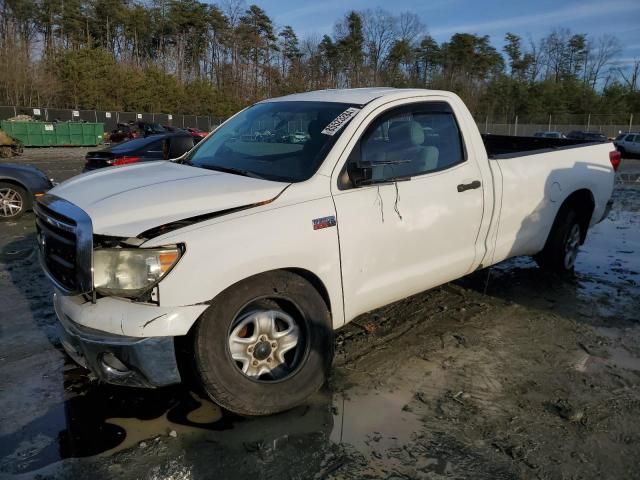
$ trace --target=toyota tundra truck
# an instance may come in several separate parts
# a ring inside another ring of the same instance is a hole
[[[70,356],[104,382],[141,387],[159,387],[195,378],[212,399],[224,408],[242,415],[263,415],[286,410],[304,401],[324,383],[333,360],[333,332],[364,313],[516,256],[533,256],[542,268],[570,274],[589,228],[606,216],[621,155],[609,144],[566,139],[481,135],[466,105],[454,93],[419,89],[366,88],[308,92],[262,101],[235,114],[184,156],[170,161],[145,162],[83,174],[58,185],[36,203],[36,219],[42,267],[55,286],[54,305],[61,327],[62,344]],[[255,134],[262,130],[308,133],[299,143]]]

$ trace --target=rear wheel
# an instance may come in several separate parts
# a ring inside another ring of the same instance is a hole
[[[582,228],[579,221],[577,213],[570,207],[561,209],[557,216],[544,249],[535,258],[538,264],[542,267],[546,269],[562,273],[571,273],[574,271],[575,263],[583,235]]]
[[[219,295],[199,320],[195,332],[195,365],[203,387],[213,400],[228,410],[244,415],[265,415],[287,410],[301,403],[319,389],[325,381],[333,355],[333,339],[329,313],[325,302],[315,288],[305,279],[289,272],[274,271],[247,279]]]
[[[29,205],[27,193],[24,189],[16,185],[4,182],[0,182],[0,220],[11,220],[16,219],[22,215],[25,212]]]

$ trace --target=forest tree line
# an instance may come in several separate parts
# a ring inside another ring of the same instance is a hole
[[[332,35],[311,35],[301,39],[290,25],[279,26],[261,7],[234,0],[209,5],[196,0],[0,0],[0,104],[89,109],[183,113],[224,117],[257,100],[312,89],[371,86],[416,87],[451,90],[461,95],[475,115],[542,117],[551,113],[617,113],[640,112],[639,61],[622,69],[615,63],[623,48],[615,35],[592,36],[559,28],[536,40],[511,32],[505,35],[503,48],[497,49],[486,35],[456,33],[441,44],[429,35],[425,20],[410,12],[394,14],[379,8],[348,12],[336,21]]]

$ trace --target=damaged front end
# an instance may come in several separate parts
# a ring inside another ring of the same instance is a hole
[[[54,306],[59,321],[61,343],[72,359],[95,374],[100,380],[114,384],[141,387],[157,387],[180,382],[174,344],[175,336],[184,334],[206,307],[201,305],[164,308],[160,306],[157,284],[168,274],[185,252],[185,245],[171,245],[163,248],[145,249],[140,247],[144,240],[134,238],[128,239],[93,234],[90,217],[76,205],[53,195],[46,195],[40,198],[35,208],[41,267],[55,285]]]
[[[55,311],[60,323],[60,340],[65,350],[76,363],[92,371],[99,380],[109,383],[126,386],[152,388],[179,383],[181,379],[177,364],[173,337],[149,337],[145,338],[117,335],[87,327],[75,322],[64,311],[64,297],[56,292],[54,296]]]

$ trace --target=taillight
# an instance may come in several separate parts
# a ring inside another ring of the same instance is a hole
[[[611,164],[615,172],[616,171],[617,171],[620,165],[621,161],[621,154],[618,150],[614,150],[610,152],[609,151],[609,156]]]
[[[139,161],[141,157],[137,156],[125,156],[117,158],[114,160],[113,165],[124,165],[138,162]]]

